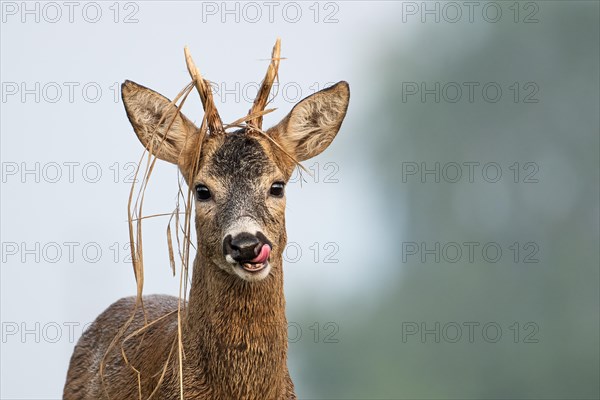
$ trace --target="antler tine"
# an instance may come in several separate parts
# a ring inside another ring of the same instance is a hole
[[[193,60],[190,53],[189,48],[185,45],[184,50],[187,68],[197,90],[198,90],[205,113],[208,126],[211,133],[222,132],[224,131],[222,121],[219,115],[213,100],[212,91],[209,82],[203,78]]]
[[[280,60],[281,39],[277,38],[276,42],[273,48],[271,58],[271,62],[267,70],[265,77],[262,82],[252,107],[248,115],[263,111],[266,106],[270,92],[274,82],[277,77]],[[259,114],[259,116],[250,120],[249,124],[259,129],[262,129],[263,116]]]

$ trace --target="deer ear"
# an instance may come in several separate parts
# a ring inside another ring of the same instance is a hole
[[[178,160],[185,146],[186,138],[197,131],[197,127],[172,105],[170,100],[158,93],[152,90],[131,81],[126,81],[121,85],[122,97],[128,118],[133,127],[136,134],[144,147],[153,153],[156,157],[174,164],[178,164]]]
[[[269,134],[275,139],[299,161],[303,161],[316,156],[326,149],[337,135],[347,111],[350,94],[348,82],[341,81],[336,84],[311,95],[300,101],[280,123],[268,130]]]

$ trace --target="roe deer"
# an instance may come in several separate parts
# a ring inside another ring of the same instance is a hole
[[[209,82],[202,79],[186,50],[188,68],[201,97],[205,113],[202,128],[198,128],[165,97],[130,80],[122,83],[122,96],[127,115],[140,142],[158,158],[178,166],[189,187],[193,188],[197,242],[189,299],[185,307],[185,318],[180,325],[183,354],[182,366],[170,353],[179,328],[177,316],[178,298],[164,295],[143,296],[143,310],[138,308],[123,337],[145,326],[145,332],[134,339],[111,346],[111,342],[133,313],[136,297],[121,299],[106,309],[84,333],[77,344],[71,359],[63,395],[65,399],[133,399],[137,398],[174,399],[295,399],[294,387],[287,368],[287,324],[284,299],[282,254],[287,240],[285,224],[285,186],[296,164],[319,154],[329,146],[340,128],[349,104],[349,85],[343,81],[309,96],[297,103],[283,120],[265,132],[261,130],[263,111],[276,76],[279,59],[279,39],[273,51],[272,59],[244,127],[234,132],[226,132],[213,102]]]

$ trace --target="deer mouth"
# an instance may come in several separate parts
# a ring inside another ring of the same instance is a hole
[[[254,258],[248,261],[240,262],[240,266],[245,270],[249,272],[258,272],[264,269],[268,264],[268,260],[270,255],[271,249],[270,245],[266,244],[263,244],[258,255]]]
[[[267,263],[240,263],[241,266],[245,271],[254,273],[262,270],[266,267]]]

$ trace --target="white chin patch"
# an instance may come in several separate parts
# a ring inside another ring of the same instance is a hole
[[[264,279],[270,274],[271,265],[267,262],[265,266],[259,271],[255,272],[251,272],[244,270],[241,266],[237,265],[232,266],[234,273],[242,279],[251,282],[259,281]]]

